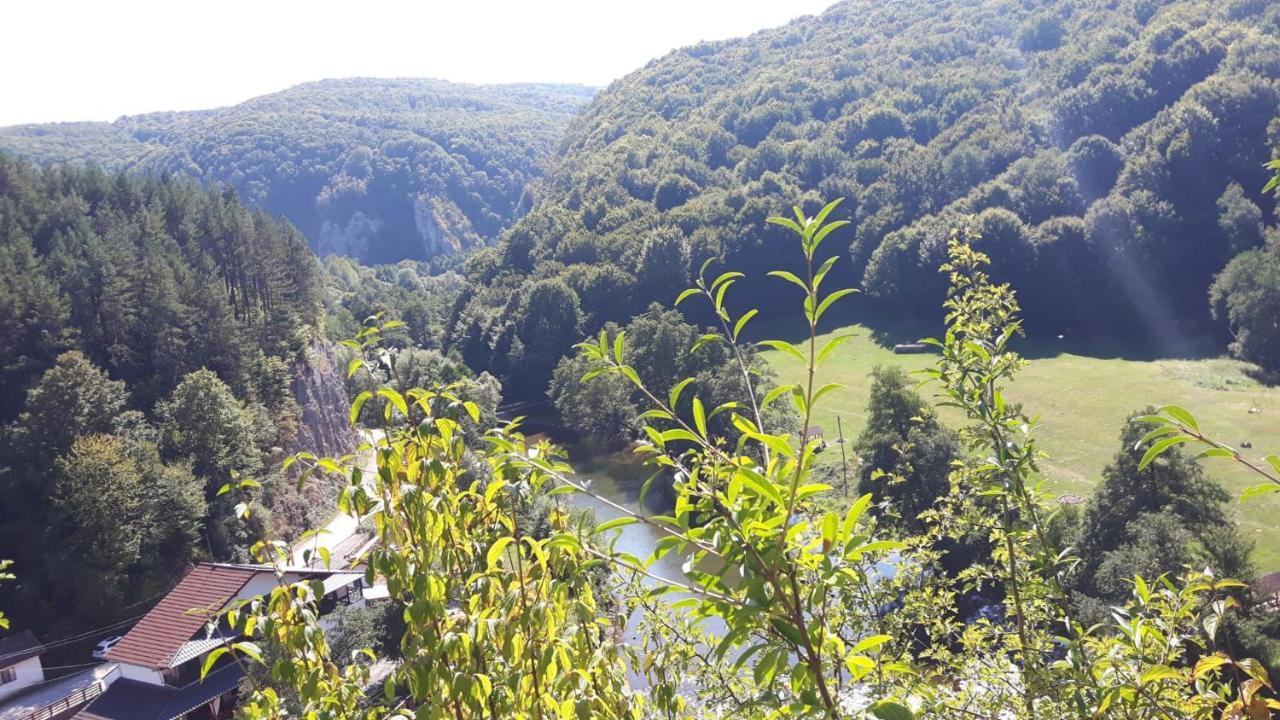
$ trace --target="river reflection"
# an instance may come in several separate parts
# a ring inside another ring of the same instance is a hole
[[[611,452],[603,452],[588,445],[580,444],[569,447],[570,460],[579,481],[589,481],[591,491],[637,514],[651,515],[668,513],[671,505],[670,484],[657,477],[645,499],[645,507],[641,507],[640,494],[653,469],[645,465],[642,458],[630,449]],[[664,533],[646,523],[632,523],[610,533],[618,534],[615,549],[646,561]],[[575,508],[593,510],[597,524],[623,516],[623,512],[587,494],[575,493],[562,497]],[[658,560],[648,570],[656,575],[683,582],[685,578],[682,567],[686,557],[669,553]]]

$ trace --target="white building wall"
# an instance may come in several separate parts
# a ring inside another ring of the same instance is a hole
[[[164,679],[160,672],[154,669],[149,668],[125,662],[120,662],[119,665],[121,676],[125,679],[133,680],[154,685],[164,685]]]
[[[290,585],[304,579],[305,575],[294,572],[287,572],[279,580],[272,571],[264,571],[256,574],[246,583],[236,595],[237,599],[245,600],[260,596],[266,597],[282,582],[286,585]]]
[[[31,686],[44,680],[44,674],[40,658],[36,656],[22,661],[13,665],[6,666],[14,671],[15,675],[14,681],[0,685],[0,700],[14,695]]]

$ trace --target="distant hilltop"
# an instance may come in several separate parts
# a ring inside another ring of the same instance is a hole
[[[247,200],[291,220],[319,254],[339,253],[370,262],[421,260],[485,244],[514,222],[527,207],[526,188],[539,177],[571,116],[594,95],[595,88],[558,84],[468,85],[430,79],[353,79],[313,81],[225,108],[183,112],[160,112],[122,117],[114,121],[35,124],[0,128],[0,149],[42,164],[91,162],[110,168],[186,173],[208,183],[229,183]]]

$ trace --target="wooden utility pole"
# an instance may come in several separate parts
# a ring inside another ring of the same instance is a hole
[[[840,445],[842,458],[842,473],[846,496],[850,495],[850,491],[847,473],[847,459],[845,447],[845,440],[843,434],[841,417],[837,413],[836,417],[838,432],[838,444]]]

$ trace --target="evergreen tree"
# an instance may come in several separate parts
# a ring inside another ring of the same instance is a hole
[[[1230,497],[1220,485],[1206,476],[1200,466],[1175,447],[1139,471],[1142,453],[1137,444],[1150,428],[1130,420],[1121,431],[1120,448],[1111,464],[1104,469],[1102,481],[1082,514],[1077,553],[1081,560],[1077,585],[1084,594],[1108,604],[1123,600],[1129,590],[1114,580],[1138,573],[1145,577],[1181,572],[1188,565],[1199,567],[1209,566],[1222,576],[1244,578],[1253,576],[1248,560],[1250,546],[1240,538],[1227,508]],[[1154,414],[1153,407],[1132,416]]]
[[[954,462],[960,455],[959,443],[954,433],[940,425],[931,407],[912,388],[907,374],[901,368],[878,366],[873,371],[867,414],[867,423],[855,446],[862,461],[859,471],[858,493],[872,493],[876,502],[882,504],[890,521],[914,532],[919,532],[925,525],[919,514],[932,508],[950,489],[949,476]]]

